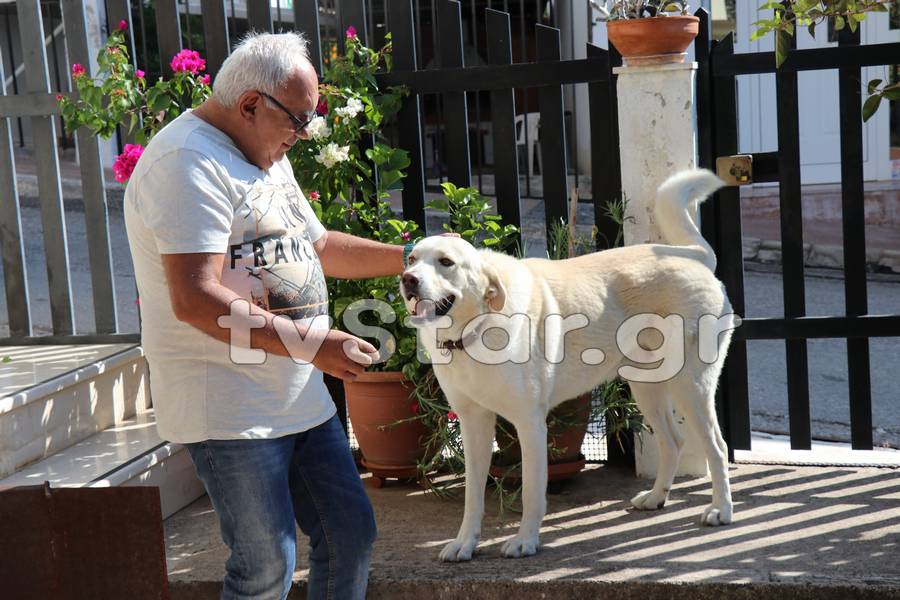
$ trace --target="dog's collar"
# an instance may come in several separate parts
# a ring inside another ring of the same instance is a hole
[[[445,356],[449,356],[453,350],[464,350],[466,346],[479,338],[482,330],[481,323],[476,327],[466,335],[459,339],[455,340],[446,340],[438,342],[438,349],[440,349]]]

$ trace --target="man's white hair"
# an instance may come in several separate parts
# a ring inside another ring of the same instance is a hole
[[[250,32],[244,37],[224,62],[213,83],[213,96],[222,106],[230,107],[235,105],[243,93],[253,90],[257,90],[274,95],[279,87],[283,87],[294,72],[308,61],[308,41],[302,33],[292,32],[275,34]]]

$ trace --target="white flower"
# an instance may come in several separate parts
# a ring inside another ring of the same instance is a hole
[[[309,136],[313,140],[320,140],[325,139],[330,136],[331,130],[325,118],[321,116],[317,116],[307,125],[306,130]]]
[[[358,113],[362,112],[364,107],[362,102],[356,98],[350,98],[347,102],[346,106],[342,107],[336,108],[334,112],[341,117],[350,118],[355,117]]]
[[[345,146],[339,147],[336,143],[332,142],[321,148],[315,160],[327,168],[330,168],[340,162],[348,160],[349,156],[349,146]]]

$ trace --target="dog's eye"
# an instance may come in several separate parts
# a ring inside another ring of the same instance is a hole
[[[411,266],[413,264],[416,262],[416,258],[413,256],[409,256],[407,259],[407,265]]]
[[[440,264],[445,267],[451,267],[455,264],[451,259],[447,258],[441,258],[439,261]]]

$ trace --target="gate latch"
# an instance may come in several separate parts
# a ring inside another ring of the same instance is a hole
[[[752,165],[752,155],[748,154],[735,155],[716,158],[716,169],[718,177],[724,181],[726,185],[735,186],[751,184],[753,182]]]

